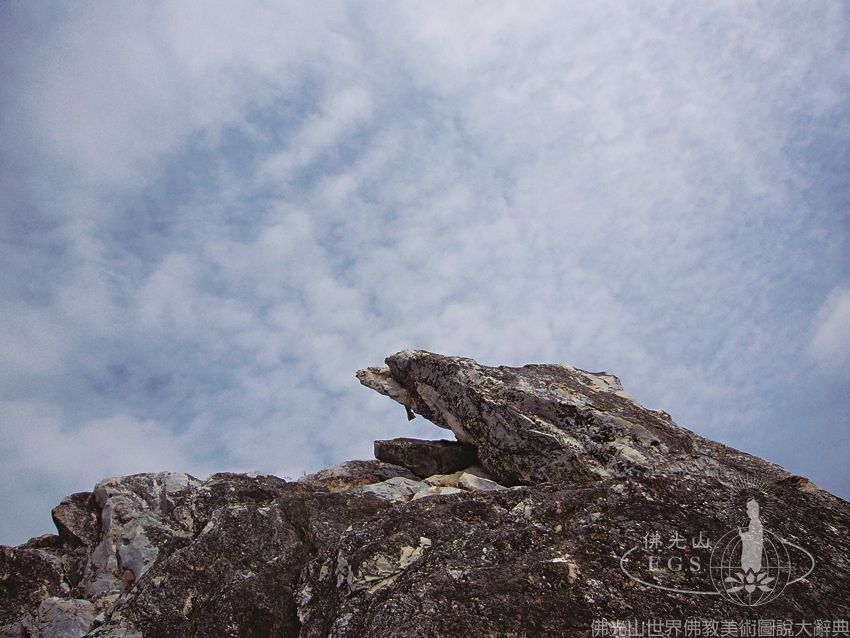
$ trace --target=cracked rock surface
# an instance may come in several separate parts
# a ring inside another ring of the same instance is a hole
[[[463,446],[410,441],[394,444],[392,460],[349,461],[291,482],[264,474],[220,473],[203,480],[173,471],[102,480],[92,491],[69,496],[52,511],[58,534],[38,537],[16,548],[0,547],[0,637],[101,638],[267,636],[336,637],[589,636],[599,619],[846,619],[850,613],[850,504],[775,465],[700,437],[674,423],[668,414],[644,409],[622,389],[615,376],[558,365],[490,368],[470,360],[408,349],[387,358],[387,366],[358,372],[360,382],[400,402],[400,427],[408,410],[453,431]],[[709,549],[694,547],[690,538],[700,535],[714,543],[747,530],[747,503],[758,500],[766,537],[785,547],[795,580],[762,606],[740,605],[713,591]],[[668,565],[693,565],[694,558],[701,569],[671,569]],[[646,541],[657,533],[661,546],[650,549]],[[455,449],[452,463],[445,463],[444,447]]]

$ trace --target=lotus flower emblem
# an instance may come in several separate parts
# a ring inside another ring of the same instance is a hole
[[[776,579],[769,576],[766,571],[761,571],[757,573],[750,569],[743,572],[737,572],[732,576],[728,576],[724,579],[727,584],[726,591],[730,593],[735,593],[744,590],[748,593],[752,593],[759,589],[760,591],[767,592],[773,589],[768,585]]]

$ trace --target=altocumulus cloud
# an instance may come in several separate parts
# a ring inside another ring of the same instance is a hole
[[[667,409],[682,425],[779,462],[845,497],[849,496],[847,398],[850,394],[848,229],[850,109],[847,6],[841,3],[745,5],[738,3],[437,3],[283,4],[246,1],[219,3],[2,4],[2,55],[0,318],[0,478],[3,484],[0,541],[13,543],[49,529],[48,510],[64,495],[111,475],[168,469],[195,472],[259,469],[293,477],[343,459],[370,456],[371,439],[398,435],[441,436],[420,419],[409,424],[390,403],[359,387],[352,372],[406,346],[472,356],[486,363],[563,362],[616,372],[645,405]]]

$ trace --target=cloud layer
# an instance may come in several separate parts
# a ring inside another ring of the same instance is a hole
[[[0,24],[9,52],[2,63],[0,315],[0,420],[3,496],[0,542],[16,542],[49,529],[48,511],[64,494],[88,488],[103,476],[162,469],[196,472],[259,469],[293,477],[333,462],[370,455],[372,438],[410,434],[439,437],[442,432],[418,420],[409,425],[392,405],[357,385],[352,373],[405,346],[466,355],[487,363],[562,362],[615,372],[647,406],[667,409],[680,424],[784,464],[845,497],[850,496],[847,413],[850,379],[847,148],[850,128],[846,5],[650,3],[503,4],[449,3],[287,6],[244,2],[202,6],[189,3],[42,6],[3,5]]]

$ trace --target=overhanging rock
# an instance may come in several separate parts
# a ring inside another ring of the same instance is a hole
[[[361,383],[389,397],[439,426],[452,430],[458,441],[476,446],[481,464],[503,485],[567,482],[571,484],[591,484],[613,476],[635,476],[649,474],[657,477],[690,475],[713,476],[729,482],[755,473],[767,480],[781,480],[789,475],[776,465],[698,436],[674,423],[668,413],[646,409],[624,390],[617,376],[604,372],[592,373],[566,365],[527,365],[519,368],[483,366],[468,358],[440,355],[421,350],[404,350],[386,358],[387,367],[371,367],[356,373]]]

